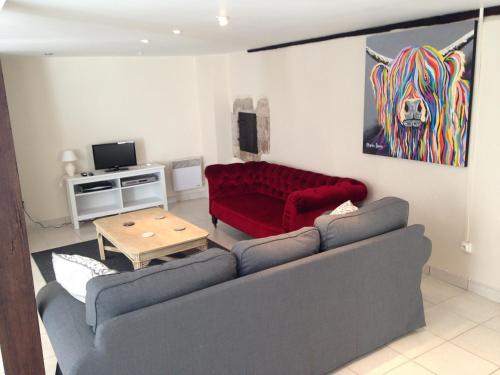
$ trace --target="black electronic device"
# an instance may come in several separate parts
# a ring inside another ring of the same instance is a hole
[[[122,187],[126,187],[138,185],[142,184],[155,182],[158,181],[158,176],[154,174],[146,174],[148,175],[136,176],[121,179],[121,185]]]
[[[78,188],[80,193],[87,193],[97,191],[105,190],[113,188],[112,182],[108,181],[97,181],[99,182],[94,182],[83,184],[78,185],[76,188]]]
[[[129,166],[133,166],[137,165],[135,145],[135,141],[124,141],[115,143],[97,144],[92,146],[95,168],[97,170],[104,169],[108,172],[123,170],[127,170]]]

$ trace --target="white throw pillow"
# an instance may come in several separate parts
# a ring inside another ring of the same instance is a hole
[[[97,276],[113,274],[117,273],[117,271],[110,269],[102,263],[94,259],[82,256],[52,253],[52,260],[56,281],[60,283],[62,287],[68,291],[72,296],[80,301],[85,303],[86,291],[86,285],[89,280]]]
[[[341,215],[354,212],[358,210],[358,207],[354,206],[350,200],[349,200],[340,205],[329,214],[332,215]]]

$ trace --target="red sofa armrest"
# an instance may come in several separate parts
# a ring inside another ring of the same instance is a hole
[[[253,167],[245,163],[234,163],[230,164],[215,164],[205,167],[205,175],[208,181],[209,193],[209,197],[211,200],[220,196],[240,194],[250,192],[255,190],[254,186],[254,174],[249,170]]]
[[[325,211],[333,209],[348,200],[355,202],[359,202],[365,199],[367,194],[367,189],[365,185],[359,181],[348,179],[344,179],[336,184],[304,189],[290,193],[287,198],[285,204],[283,218],[283,226],[286,231],[290,231],[298,229],[304,226],[308,226],[313,224],[315,218]]]

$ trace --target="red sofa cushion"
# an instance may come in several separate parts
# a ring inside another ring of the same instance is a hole
[[[284,201],[263,194],[255,193],[248,193],[250,194],[233,195],[217,198],[211,202],[211,209],[217,212],[217,218],[254,237],[262,237],[284,233],[282,225],[282,218],[284,207]]]

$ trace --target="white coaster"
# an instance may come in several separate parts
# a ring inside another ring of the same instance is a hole
[[[156,234],[153,232],[144,232],[143,234],[142,232],[142,237],[145,238],[153,237]]]

